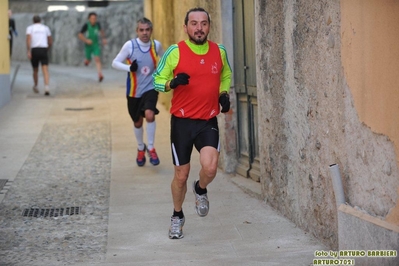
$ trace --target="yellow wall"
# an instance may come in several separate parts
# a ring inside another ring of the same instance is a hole
[[[171,44],[175,43],[174,39],[174,34],[175,30],[174,27],[173,4],[173,0],[144,0],[144,15],[148,18],[153,22],[153,33],[152,37],[160,41],[165,51]],[[168,109],[170,109],[171,93],[160,93],[159,96],[159,102],[163,105]]]
[[[341,13],[342,61],[346,78],[354,98],[354,102],[361,121],[371,128],[374,132],[383,134],[389,137],[395,145],[397,160],[399,162],[399,14],[399,0],[341,0]]]
[[[150,19],[153,23],[154,27],[153,34],[153,38],[157,39],[162,43],[165,50],[169,46],[174,43],[174,29],[173,24],[174,26],[173,5],[173,0],[146,0],[144,3],[145,16]]]
[[[2,36],[0,39],[0,74],[9,74],[10,70],[9,44],[8,35],[8,1],[0,1],[0,15],[0,28],[0,36]]]

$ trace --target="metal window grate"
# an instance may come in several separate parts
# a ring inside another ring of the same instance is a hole
[[[65,108],[65,111],[87,111],[94,110],[94,108],[92,107],[84,107],[82,108]]]
[[[7,183],[8,181],[8,179],[0,179],[0,190],[2,190]]]
[[[25,217],[36,217],[34,218],[43,217],[54,217],[65,216],[76,215],[80,214],[82,208],[78,207],[66,207],[64,208],[30,208],[24,209],[23,213],[21,214]]]

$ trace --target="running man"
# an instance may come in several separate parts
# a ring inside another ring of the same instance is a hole
[[[192,187],[195,197],[195,210],[200,217],[207,216],[209,209],[209,201],[207,195],[207,187],[213,180],[216,175],[219,155],[219,138],[218,125],[216,116],[221,112],[228,112],[230,108],[229,93],[231,78],[231,69],[228,62],[227,53],[224,46],[207,40],[210,29],[210,15],[202,8],[193,8],[186,13],[184,31],[188,36],[188,40],[182,41],[169,47],[166,51],[153,75],[155,89],[162,92],[173,91],[171,111],[171,146],[174,168],[174,176],[171,187],[174,209],[169,230],[169,239],[183,239],[183,227],[185,220],[182,207],[187,189],[187,184],[190,168],[190,161],[193,145],[200,154],[201,169],[199,173],[199,180],[194,181]]]
[[[50,29],[45,25],[41,24],[41,19],[37,14],[33,18],[33,24],[27,27],[26,32],[26,36],[27,54],[33,68],[33,77],[34,83],[33,90],[35,93],[39,93],[38,87],[38,79],[39,63],[41,63],[45,87],[45,96],[50,96],[49,87],[48,54],[48,50],[51,46],[53,41],[52,40]]]
[[[162,56],[164,52],[161,43],[156,40],[151,40],[152,31],[153,29],[152,22],[146,18],[142,18],[137,21],[137,26],[136,30],[137,38],[127,41],[123,46],[118,54],[112,62],[112,67],[116,69],[128,72],[127,74],[126,91],[128,112],[134,124],[133,130],[137,141],[138,148],[138,152],[136,161],[138,166],[144,166],[146,161],[145,152],[148,152],[150,163],[154,165],[158,165],[160,161],[154,147],[155,133],[156,128],[155,115],[159,113],[156,107],[158,96],[158,92],[154,90],[153,83],[153,79],[152,75],[157,65],[158,56]],[[143,140],[143,119],[146,119],[147,140],[148,147]]]
[[[85,43],[85,59],[84,63],[86,66],[90,65],[92,54],[97,68],[99,82],[101,82],[104,77],[102,73],[102,68],[100,56],[101,54],[101,45],[99,41],[99,34],[101,38],[103,45],[106,45],[107,41],[105,37],[105,34],[101,27],[99,22],[97,22],[97,15],[94,11],[88,14],[88,21],[83,26],[79,34],[78,35],[79,39]]]

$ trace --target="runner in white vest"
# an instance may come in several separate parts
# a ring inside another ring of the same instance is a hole
[[[156,107],[158,96],[158,92],[154,90],[152,74],[156,68],[159,57],[163,55],[164,51],[160,42],[156,40],[151,40],[152,28],[152,22],[146,18],[142,18],[137,21],[137,38],[127,41],[123,46],[118,54],[115,58],[112,63],[113,68],[127,72],[126,91],[128,111],[134,124],[134,133],[137,141],[138,151],[136,162],[138,166],[143,166],[146,161],[145,153],[147,150],[151,165],[158,165],[160,161],[154,147],[155,133],[156,128],[155,115],[160,112]],[[145,117],[147,124],[147,146],[143,141],[143,121]]]

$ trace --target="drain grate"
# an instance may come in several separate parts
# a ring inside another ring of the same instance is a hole
[[[54,217],[65,216],[76,215],[80,214],[82,208],[78,207],[66,207],[64,208],[30,208],[24,209],[23,213],[21,214],[25,217],[37,217],[35,218],[42,217]]]

